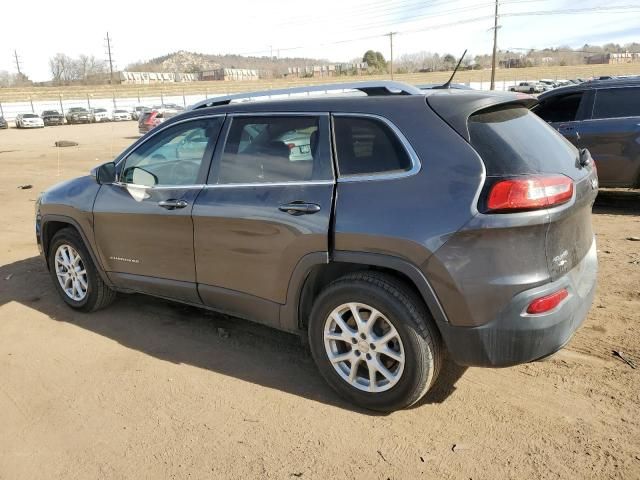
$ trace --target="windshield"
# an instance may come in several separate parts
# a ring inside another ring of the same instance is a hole
[[[23,118],[40,118],[37,115],[33,114],[25,114],[24,113]]]

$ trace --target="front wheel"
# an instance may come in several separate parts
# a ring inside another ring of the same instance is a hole
[[[77,231],[71,228],[64,228],[55,234],[50,245],[48,258],[49,270],[57,290],[64,301],[73,308],[81,311],[90,312],[106,307],[115,299],[116,293],[106,285],[100,276],[84,243]]]
[[[312,310],[308,334],[312,355],[323,377],[341,396],[362,407],[380,411],[391,411],[407,407],[418,401],[432,386],[439,372],[443,355],[440,337],[432,319],[422,301],[406,284],[389,275],[376,272],[360,272],[345,276],[333,282],[319,295]]]

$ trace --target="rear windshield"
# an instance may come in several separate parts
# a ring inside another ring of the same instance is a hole
[[[483,159],[489,176],[502,175],[514,175],[538,173],[562,173],[575,162],[577,151],[572,145],[536,115],[522,107],[510,107],[483,111],[470,117],[468,124],[471,143]]]

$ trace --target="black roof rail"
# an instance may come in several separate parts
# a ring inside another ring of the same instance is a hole
[[[364,82],[352,82],[315,85],[282,89],[277,89],[242,93],[213,97],[190,106],[187,110],[193,110],[201,108],[224,105],[230,104],[233,100],[250,101],[260,98],[268,100],[274,96],[289,95],[299,95],[314,92],[323,92],[336,91],[344,93],[347,90],[354,90],[362,92],[370,96],[399,95],[420,95],[425,94],[416,87],[402,82],[388,81],[366,81]]]

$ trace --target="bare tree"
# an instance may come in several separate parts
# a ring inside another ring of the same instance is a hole
[[[106,72],[106,65],[104,61],[98,60],[93,56],[81,54],[75,62],[75,72],[79,80],[81,80],[85,83],[91,82],[91,78]]]
[[[58,52],[54,57],[50,58],[49,63],[50,70],[54,83],[61,84],[69,80],[73,75],[72,68],[73,60],[68,56]]]

